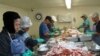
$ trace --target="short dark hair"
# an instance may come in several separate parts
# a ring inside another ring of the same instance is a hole
[[[87,14],[86,16],[85,14],[80,17],[82,18],[87,18]]]
[[[49,20],[52,24],[52,20],[53,21],[51,16],[46,16],[45,20]]]

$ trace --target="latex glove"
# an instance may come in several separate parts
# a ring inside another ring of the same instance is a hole
[[[39,42],[37,43],[43,43],[45,40],[41,38],[39,38],[35,39]]]
[[[50,32],[49,34],[51,38],[54,37],[55,32],[54,34],[54,32]]]
[[[22,54],[22,56],[31,56],[35,55],[35,53],[28,49],[25,53]]]
[[[36,56],[36,54],[33,50],[33,56]]]
[[[54,36],[55,32],[54,34],[53,32],[48,35],[53,36]]]

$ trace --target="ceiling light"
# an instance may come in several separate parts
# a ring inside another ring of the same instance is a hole
[[[67,9],[71,9],[71,6],[72,0],[65,0],[65,2]]]

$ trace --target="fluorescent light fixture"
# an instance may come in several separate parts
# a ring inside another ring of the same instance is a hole
[[[65,0],[65,2],[67,9],[71,9],[71,6],[72,0]]]

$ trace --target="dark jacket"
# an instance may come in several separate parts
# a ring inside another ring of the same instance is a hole
[[[99,20],[96,24],[96,32],[100,33],[100,22]]]
[[[100,46],[100,35],[94,34],[93,33],[92,39],[94,42]]]
[[[17,33],[22,37],[22,41],[24,37],[25,40],[24,40],[26,47],[27,47],[32,51],[33,51],[33,47],[37,45],[38,43],[38,41],[33,39],[31,36],[30,36],[26,38],[24,35],[26,35],[26,32],[23,30],[21,30]]]
[[[0,56],[12,56],[11,53],[10,38],[6,30],[4,28],[0,34]]]
[[[4,13],[3,16],[3,22],[4,26],[2,32],[0,34],[0,56],[12,56],[11,53],[10,39],[10,38],[7,32],[9,32],[11,34],[15,34],[15,30],[14,23],[16,19],[20,19],[20,17],[18,13],[16,12],[10,11],[8,11]]]

